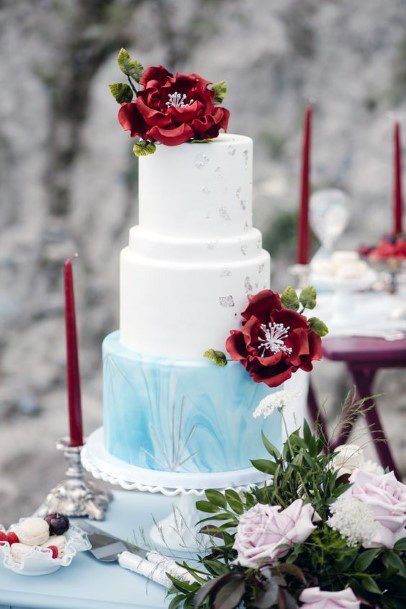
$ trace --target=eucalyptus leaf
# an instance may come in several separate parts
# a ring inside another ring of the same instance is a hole
[[[305,441],[307,446],[309,446],[311,443],[312,433],[309,425],[306,419],[304,419],[303,428],[303,437]]]
[[[264,459],[259,459],[255,460],[251,460],[252,465],[258,470],[264,473],[272,475],[275,473],[277,467],[277,463]]]
[[[265,448],[270,455],[277,461],[280,457],[280,453],[278,449],[271,443],[265,435],[263,431],[261,431],[262,442],[263,442]]]
[[[389,551],[384,554],[383,559],[384,564],[387,568],[391,568],[401,576],[406,578],[406,566],[403,560],[394,552]]]
[[[363,572],[369,567],[382,550],[379,548],[375,548],[373,549],[369,549],[362,552],[358,557],[355,562],[354,567],[357,571]]]
[[[406,537],[402,538],[395,543],[394,548],[397,552],[398,551],[406,552]]]
[[[208,349],[203,355],[206,359],[208,359],[218,366],[223,367],[227,365],[227,358],[225,354],[221,351],[216,350],[212,349]]]
[[[131,88],[128,84],[124,83],[114,83],[109,85],[110,90],[112,94],[118,104],[131,102],[133,98],[133,92]]]
[[[215,506],[211,503],[208,501],[200,500],[196,502],[196,506],[198,510],[203,512],[210,513],[216,513],[220,510]]]
[[[179,594],[173,597],[168,607],[168,609],[175,609],[181,602],[184,598],[184,594],[182,593],[183,594]]]
[[[363,588],[369,592],[380,595],[383,593],[382,592],[371,575],[363,573],[364,574],[361,574]]]
[[[138,83],[143,73],[144,69],[141,63],[131,58],[127,50],[126,51],[123,47],[118,54],[117,62],[120,69],[126,76],[133,78]]]
[[[214,596],[212,604],[213,609],[233,609],[238,606],[245,592],[245,586],[244,575],[236,572],[234,577],[221,586],[217,593]]]
[[[209,143],[213,141],[213,139],[192,139],[187,142],[193,144],[204,143]]]
[[[214,504],[216,506],[226,509],[227,507],[227,501],[225,497],[220,491],[212,489],[208,489],[205,493],[206,497],[210,503]]]
[[[281,563],[283,564],[278,565],[277,569],[279,573],[286,574],[290,575],[301,581],[302,583],[306,583],[306,579],[303,572],[301,568],[300,569],[297,565],[291,564]]]
[[[138,157],[143,156],[147,156],[155,153],[156,149],[156,145],[153,143],[142,140],[140,141],[135,143],[133,147],[133,151],[134,155]]]
[[[311,309],[315,308],[317,299],[317,294],[316,290],[314,286],[308,286],[301,291],[299,297],[300,302],[305,309]]]
[[[323,321],[316,317],[313,317],[308,320],[309,321],[311,325],[311,329],[315,332],[321,337],[323,337],[327,335],[329,331],[328,327],[327,326]]]
[[[284,290],[281,296],[281,300],[284,307],[297,311],[300,306],[299,296],[298,298],[296,291],[293,287],[289,286]]]
[[[225,492],[225,496],[228,503],[232,510],[236,513],[240,515],[244,512],[244,509],[243,504],[241,498],[237,492],[235,490],[231,489],[227,489]]]
[[[226,95],[227,91],[227,84],[225,80],[223,80],[216,83],[211,86],[213,87],[211,87],[215,94],[214,99],[214,103],[218,105],[222,103]]]

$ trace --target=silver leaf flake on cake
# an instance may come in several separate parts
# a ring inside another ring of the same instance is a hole
[[[253,292],[253,287],[250,280],[249,276],[246,276],[244,284],[246,295],[247,293],[247,296],[252,294]]]
[[[230,277],[232,274],[230,269],[226,268],[222,270],[220,274],[220,277]]]
[[[246,221],[244,225],[244,230],[245,232],[249,231],[249,225],[247,221]]]
[[[240,248],[243,255],[246,256],[248,248],[247,245],[243,244],[241,244]]]
[[[215,170],[215,173],[218,178],[221,178],[222,176],[221,171],[221,167],[219,166],[217,166]]]
[[[228,150],[228,154],[232,156],[234,156],[236,152],[236,147],[232,145],[229,145],[227,149]]]
[[[221,306],[226,308],[230,308],[235,306],[234,300],[232,295],[227,295],[229,296],[220,296],[219,298],[219,302]]]
[[[231,218],[226,207],[222,207],[218,209],[219,214],[222,219],[227,221],[231,221]]]
[[[244,164],[245,168],[248,168],[248,150],[244,150],[243,152],[244,160]]]
[[[238,187],[236,191],[236,198],[239,199],[240,199],[241,195],[241,187]]]
[[[203,167],[209,163],[209,157],[203,154],[197,154],[195,158],[195,167],[197,167],[199,169]]]
[[[258,237],[256,245],[258,250],[261,250],[262,246],[262,240],[263,239],[259,238]]]
[[[215,241],[209,241],[207,245],[207,246],[209,250],[213,250],[218,244],[218,240],[213,240]]]
[[[202,190],[203,193],[207,195],[211,193],[211,191],[206,185]]]
[[[241,208],[245,211],[247,207],[246,202],[244,199],[240,199],[240,204]]]
[[[258,268],[258,274],[261,274],[263,272],[265,264],[264,266],[264,263],[263,263],[259,265]]]

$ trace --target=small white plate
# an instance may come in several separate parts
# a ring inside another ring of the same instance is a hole
[[[71,524],[65,535],[67,541],[64,555],[60,558],[52,558],[52,551],[43,547],[33,546],[20,562],[15,561],[10,550],[10,546],[7,542],[3,542],[0,546],[0,554],[3,558],[3,563],[4,567],[20,575],[32,576],[45,575],[55,572],[61,567],[68,567],[78,552],[85,551],[91,549],[91,545],[85,533],[79,528]],[[12,525],[8,531],[16,531],[19,525]],[[0,524],[0,531],[6,531]],[[51,535],[50,540],[53,540]]]

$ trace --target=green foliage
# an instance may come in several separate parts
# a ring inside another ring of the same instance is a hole
[[[133,151],[134,155],[138,157],[143,156],[147,156],[155,153],[156,149],[156,145],[154,143],[142,140],[141,140],[137,142],[136,142],[133,147]]]
[[[323,337],[327,335],[329,331],[327,326],[326,325],[323,321],[316,317],[313,317],[308,320],[309,321],[311,325],[311,329],[317,333],[320,337]]]
[[[339,478],[330,465],[335,453],[325,454],[326,447],[324,439],[314,435],[305,421],[302,435],[296,430],[288,438],[280,452],[263,434],[262,439],[270,458],[253,461],[253,465],[263,472],[270,474],[269,481],[246,492],[206,490],[205,499],[197,502],[198,509],[209,515],[200,522],[211,522],[202,531],[213,536],[216,541],[207,554],[199,559],[199,568],[195,569],[183,564],[196,579],[196,583],[187,584],[173,580],[171,609],[183,605],[187,608],[230,609],[239,606],[249,609],[299,609],[298,598],[304,588],[317,585],[322,589],[333,591],[351,587],[357,597],[380,609],[403,609],[406,605],[406,538],[398,541],[392,550],[381,548],[365,549],[358,545],[349,547],[347,540],[327,525],[330,505],[350,486],[343,476]],[[236,529],[240,516],[257,503],[281,506],[285,508],[300,497],[312,506],[322,519],[306,541],[293,547],[282,561],[264,565],[257,569],[242,567],[234,562],[238,554],[233,548]]]
[[[130,86],[125,83],[114,83],[109,85],[110,90],[115,99],[118,103],[131,102],[133,98],[133,92]]]
[[[227,92],[227,84],[225,80],[222,80],[217,83],[213,84],[211,88],[215,92],[214,103],[218,105],[222,104]]]
[[[300,307],[300,302],[295,289],[289,286],[284,291],[281,296],[282,304],[287,308],[297,311]]]
[[[126,76],[132,78],[138,83],[143,73],[144,69],[140,62],[132,59],[127,51],[123,47],[119,53],[117,58],[117,62],[120,69]]]
[[[317,294],[316,290],[314,286],[308,286],[302,290],[299,296],[300,303],[301,303],[304,309],[312,309],[316,307]]]
[[[202,356],[208,359],[218,366],[223,367],[227,365],[227,359],[225,354],[221,351],[216,350],[212,349],[208,349]]]

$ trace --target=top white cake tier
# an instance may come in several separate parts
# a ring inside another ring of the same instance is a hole
[[[139,159],[139,225],[150,231],[176,237],[215,239],[221,237],[231,237],[240,235],[252,228],[252,140],[244,135],[222,134],[211,143],[188,143],[172,147],[158,145],[155,154]]]

